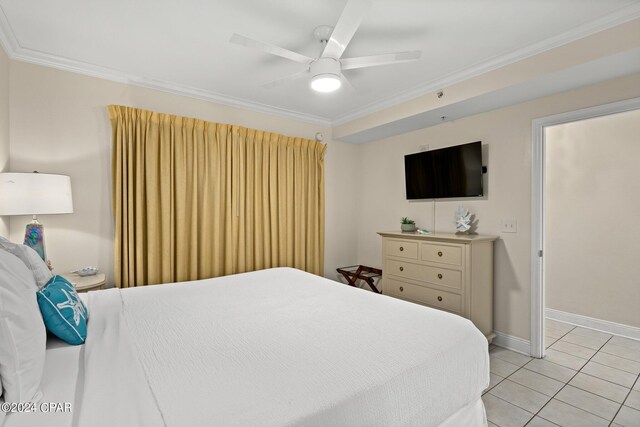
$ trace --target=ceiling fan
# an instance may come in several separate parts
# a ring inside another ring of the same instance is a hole
[[[324,47],[321,55],[317,58],[312,58],[287,49],[253,39],[237,34],[232,35],[230,42],[244,46],[253,48],[297,62],[305,64],[307,68],[300,72],[284,77],[263,85],[263,87],[272,88],[309,75],[311,76],[311,89],[320,92],[331,92],[337,90],[343,82],[349,83],[342,71],[347,70],[399,63],[418,60],[422,51],[410,51],[362,57],[342,58],[342,54],[360,25],[365,14],[371,5],[370,0],[348,0],[346,5],[335,27],[325,25],[317,27],[314,31],[314,36]]]

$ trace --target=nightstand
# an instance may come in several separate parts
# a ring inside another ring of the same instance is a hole
[[[77,292],[86,292],[101,289],[105,285],[106,281],[106,277],[104,273],[98,273],[94,275],[88,276],[80,276],[75,273],[65,273],[61,275],[75,286]]]

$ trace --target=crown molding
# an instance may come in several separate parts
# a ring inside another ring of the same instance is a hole
[[[0,43],[10,59],[34,64],[107,80],[156,90],[207,101],[232,107],[240,108],[262,113],[309,123],[326,127],[331,127],[331,120],[324,117],[302,113],[278,107],[234,97],[215,92],[161,80],[151,79],[130,74],[117,70],[42,52],[20,46],[11,26],[1,6],[0,7]]]
[[[151,79],[126,73],[120,71],[44,53],[29,49],[19,48],[10,55],[11,59],[35,64],[107,80],[151,89],[207,101],[214,103],[253,111],[296,120],[326,127],[330,127],[332,122],[327,118],[321,117],[293,111],[265,104],[254,102],[184,85],[175,84],[167,81]]]
[[[19,47],[19,45],[14,32],[8,20],[4,11],[0,4],[0,43],[9,57],[11,58],[13,54]]]
[[[624,8],[591,22],[572,29],[562,34],[488,60],[453,73],[445,78],[432,80],[388,98],[370,103],[361,108],[356,109],[336,119],[302,113],[270,105],[233,97],[216,92],[130,74],[117,70],[21,47],[4,11],[0,5],[0,43],[10,59],[26,62],[107,80],[161,91],[229,106],[296,120],[326,127],[334,127],[382,110],[463,81],[579,39],[640,17],[640,4],[635,4]]]
[[[434,79],[390,97],[379,101],[375,101],[361,108],[356,109],[331,122],[332,127],[341,125],[357,119],[444,88],[522,60],[564,45],[596,33],[625,23],[640,17],[640,4],[635,4],[621,9],[615,12],[574,28],[561,34],[503,55],[498,56],[470,67],[455,72],[444,78]]]

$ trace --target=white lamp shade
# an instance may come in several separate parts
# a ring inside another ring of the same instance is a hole
[[[50,214],[60,214],[73,213],[73,205],[70,176],[36,173],[0,173],[0,215],[27,215]]]

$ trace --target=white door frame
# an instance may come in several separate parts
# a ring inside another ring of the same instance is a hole
[[[545,307],[544,270],[544,258],[543,254],[544,242],[544,191],[545,131],[546,127],[633,110],[640,109],[640,97],[627,100],[536,119],[532,120],[532,178],[531,245],[531,331],[530,350],[531,356],[539,358],[544,357],[544,311]]]

